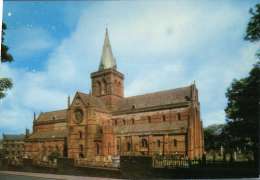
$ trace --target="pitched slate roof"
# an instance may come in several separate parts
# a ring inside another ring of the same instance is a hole
[[[152,93],[141,95],[129,97],[124,98],[118,105],[118,107],[117,111],[122,111],[134,109],[139,109],[149,107],[159,106],[163,105],[174,104],[182,102],[187,102],[191,97],[191,87],[193,86],[189,86],[185,87],[169,90]]]
[[[105,110],[107,110],[106,107],[105,103],[99,98],[96,97],[91,95],[80,92],[77,92],[85,105],[89,105],[88,104],[99,108]]]
[[[3,140],[24,140],[25,136],[24,134],[3,134]]]
[[[145,124],[127,125],[119,126],[114,128],[114,132],[118,134],[122,134],[129,133],[127,134],[134,133],[156,133],[160,133],[163,131],[167,131],[167,133],[183,133],[187,131],[187,127],[188,127],[187,121],[177,121],[175,122],[167,122],[154,124],[154,123],[149,124]]]
[[[37,119],[38,123],[40,121],[44,121],[59,120],[66,120],[67,118],[67,111],[65,108],[64,110],[60,110],[47,112],[41,113]]]
[[[66,130],[51,130],[53,131],[40,132],[32,133],[34,134],[30,135],[28,139],[30,140],[37,139],[52,139],[63,138],[67,137],[68,133],[68,131]]]

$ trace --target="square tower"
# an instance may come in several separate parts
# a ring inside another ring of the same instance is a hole
[[[91,74],[92,84],[92,95],[100,98],[103,99],[107,106],[112,110],[116,107],[117,103],[124,97],[124,75],[118,71],[117,72],[117,67],[115,58],[113,56],[108,34],[108,30],[106,28],[105,38],[103,48],[100,65],[99,64],[99,69],[98,71]]]

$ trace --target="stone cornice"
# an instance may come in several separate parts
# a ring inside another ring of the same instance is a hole
[[[104,75],[111,73],[117,74],[118,75],[123,79],[124,79],[124,75],[118,71],[112,68],[111,69],[107,69],[100,71],[98,71],[91,73],[91,78]]]

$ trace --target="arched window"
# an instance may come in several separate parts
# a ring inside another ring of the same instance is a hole
[[[79,146],[79,158],[84,158],[83,149],[83,145],[81,143]]]
[[[159,140],[157,140],[157,147],[160,147],[161,145],[161,141]]]
[[[108,146],[108,154],[110,154],[111,148],[111,143],[109,141]]]
[[[96,144],[96,154],[99,155],[100,153],[100,146],[97,142]]]
[[[162,117],[164,123],[166,120],[166,116],[164,115]]]
[[[133,120],[132,118],[132,124],[136,123],[135,122],[134,118]]]
[[[151,123],[151,116],[148,116],[148,123]]]
[[[102,82],[103,85],[101,95],[103,95],[107,94],[107,84],[104,78]]]
[[[127,121],[123,120],[123,125],[126,125],[126,122]]]
[[[177,140],[175,138],[173,142],[175,148],[177,145]]]
[[[177,119],[180,120],[181,120],[181,114],[179,112],[177,115]]]
[[[114,121],[115,126],[117,126],[117,120]]]
[[[127,150],[128,152],[131,151],[131,143],[129,142],[127,142]]]
[[[142,147],[147,148],[148,147],[148,143],[147,139],[144,139],[143,137],[142,142]]]
[[[97,93],[98,97],[100,94],[101,96],[102,90],[101,82],[99,80],[97,83]]]
[[[83,138],[83,134],[80,130],[79,132],[79,139],[82,139]]]

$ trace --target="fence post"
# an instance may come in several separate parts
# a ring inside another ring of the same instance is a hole
[[[202,156],[202,166],[205,167],[206,165],[206,155],[204,153]]]

